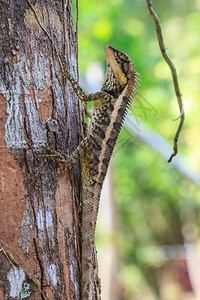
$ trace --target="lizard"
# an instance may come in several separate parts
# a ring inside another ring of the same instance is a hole
[[[128,55],[110,46],[106,46],[105,51],[107,62],[107,68],[101,91],[87,95],[69,73],[67,69],[67,63],[62,57],[61,61],[63,78],[69,80],[74,91],[82,102],[93,101],[93,111],[89,130],[87,135],[66,161],[63,155],[49,148],[50,152],[53,152],[52,156],[59,158],[62,171],[70,168],[78,161],[80,161],[82,178],[82,200],[81,204],[82,216],[82,246],[81,263],[82,267],[81,274],[81,300],[92,300],[97,299],[94,293],[99,293],[98,299],[100,299],[100,281],[98,277],[95,242],[95,230],[101,192],[103,184],[114,148],[129,106],[133,97],[135,97],[138,87],[140,78],[138,73],[133,66],[132,62]]]
[[[107,62],[107,68],[101,91],[90,94],[85,94],[83,90],[70,74],[67,69],[67,64],[65,58],[59,54],[52,39],[49,34],[41,23],[33,6],[29,0],[25,0],[31,8],[35,16],[40,27],[51,42],[62,71],[63,78],[68,80],[80,100],[85,104],[89,101],[94,101],[92,115],[84,104],[86,115],[91,118],[90,127],[87,135],[66,161],[61,152],[55,150],[49,147],[44,146],[42,147],[51,152],[51,155],[41,155],[37,157],[50,156],[59,160],[60,165],[59,170],[68,170],[79,160],[81,164],[82,186],[81,212],[82,214],[81,238],[82,242],[81,264],[82,268],[81,273],[81,300],[91,300],[100,299],[100,281],[98,277],[97,263],[95,243],[95,230],[101,192],[103,184],[114,148],[124,120],[132,99],[138,90],[139,80],[139,74],[134,68],[131,60],[127,54],[110,46],[106,46],[105,51]],[[97,298],[95,294],[98,294]]]

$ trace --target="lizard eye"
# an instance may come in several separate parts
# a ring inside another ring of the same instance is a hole
[[[124,62],[123,67],[126,75],[129,71],[129,67],[127,63],[125,63]]]
[[[129,58],[123,53],[120,53],[119,51],[118,56],[119,58],[125,62],[129,62]]]
[[[118,54],[119,58],[124,59],[125,58],[123,54],[119,52]]]

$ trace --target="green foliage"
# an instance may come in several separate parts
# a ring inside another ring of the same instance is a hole
[[[180,174],[159,155],[148,146],[131,137],[126,130],[122,130],[113,159],[114,198],[120,213],[118,223],[120,227],[115,244],[124,263],[119,275],[126,289],[126,299],[132,299],[145,284],[152,288],[154,295],[161,299],[159,292],[159,282],[153,272],[164,265],[162,246],[169,245],[184,244],[184,239],[182,234],[184,225],[188,222],[198,225],[200,200],[199,189]],[[101,0],[84,0],[79,3],[80,14],[79,25],[79,63],[80,69],[83,73],[93,61],[100,61],[105,65],[104,47],[108,44],[127,53],[133,60],[142,78],[141,95],[153,106],[154,110],[141,97],[137,98],[141,103],[136,102],[135,113],[141,116],[148,125],[172,143],[178,123],[170,121],[179,115],[178,107],[175,96],[170,71],[163,59],[158,46],[153,22],[146,8],[146,0]],[[200,143],[199,135],[200,129],[199,120],[200,102],[198,98],[200,90],[199,80],[200,74],[200,58],[199,54],[200,42],[199,36],[200,24],[200,0],[190,1],[192,0],[167,1],[153,0],[153,6],[160,18],[162,24],[164,39],[167,50],[177,69],[186,112],[186,121],[179,142],[179,151],[183,153],[188,162],[188,167],[195,171],[199,171],[200,161],[199,151]],[[147,109],[144,114],[141,108],[141,104]]]

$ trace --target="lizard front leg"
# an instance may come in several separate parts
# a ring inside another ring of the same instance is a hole
[[[89,102],[99,100],[103,100],[103,101],[107,100],[108,101],[113,98],[111,95],[106,92],[102,91],[97,92],[95,93],[85,94],[85,93],[81,87],[79,85],[73,78],[69,73],[70,72],[67,71],[63,72],[63,77],[67,78],[70,82],[72,86],[74,91],[80,100],[84,102]]]
[[[62,73],[63,77],[70,81],[71,84],[74,91],[80,100],[84,102],[88,102],[98,100],[108,100],[112,99],[112,96],[108,93],[104,91],[102,91],[94,93],[86,94],[83,90],[79,85],[77,81],[71,76],[67,69],[67,65],[66,61],[64,57],[60,55],[61,65],[62,63],[62,69],[63,69],[61,73]]]

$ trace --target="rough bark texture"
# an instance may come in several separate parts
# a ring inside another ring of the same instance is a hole
[[[56,177],[55,169],[50,159],[42,158],[37,160],[36,156],[46,152],[39,146],[47,145],[61,150],[67,157],[76,147],[80,140],[80,115],[77,98],[69,85],[63,86],[59,67],[52,44],[39,26],[34,14],[30,7],[25,0],[7,0],[0,2],[0,145],[0,193],[1,197],[0,210],[0,299],[80,299],[80,216],[79,197],[80,175],[78,166],[74,167],[70,174],[64,173]],[[71,8],[71,1],[37,1],[31,0],[40,21],[51,37],[58,51],[65,54],[68,60],[70,72],[76,79],[77,75],[76,44],[76,37],[74,32]],[[40,287],[45,295],[41,293]]]

